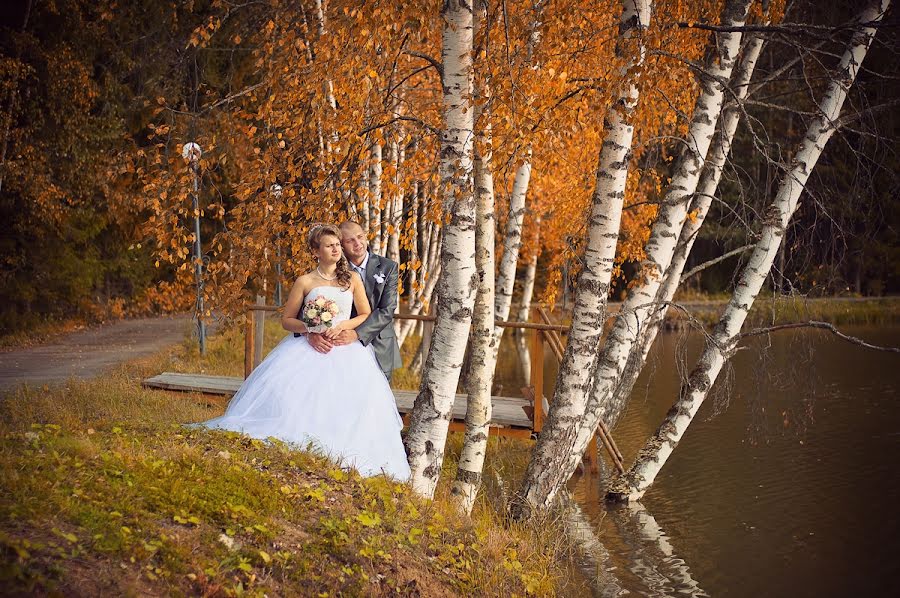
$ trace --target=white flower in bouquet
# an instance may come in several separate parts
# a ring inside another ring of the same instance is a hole
[[[333,316],[330,312],[326,311],[324,311],[320,316],[322,321],[326,323],[330,322],[333,318]]]

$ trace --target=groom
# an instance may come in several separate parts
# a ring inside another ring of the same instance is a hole
[[[398,263],[369,252],[367,237],[361,226],[353,221],[344,221],[340,226],[342,247],[352,269],[359,273],[363,281],[372,312],[364,322],[354,330],[344,330],[332,341],[320,334],[309,334],[310,345],[321,353],[328,353],[333,346],[345,345],[359,341],[365,346],[372,345],[379,365],[387,379],[391,381],[392,371],[402,365],[400,353],[393,325],[393,315],[398,303],[397,283],[398,279]],[[350,317],[356,317],[355,305]]]

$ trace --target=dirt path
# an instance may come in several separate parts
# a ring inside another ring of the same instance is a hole
[[[87,378],[97,376],[108,368],[128,360],[152,354],[167,346],[181,342],[191,330],[192,323],[190,315],[125,320],[67,334],[39,346],[17,349],[0,353],[0,392],[9,391],[22,384],[37,385],[61,383],[70,377]]]

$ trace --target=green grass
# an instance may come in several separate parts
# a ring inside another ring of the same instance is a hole
[[[239,329],[214,336],[204,359],[189,342],[149,358],[129,363],[99,379],[86,382],[71,381],[60,388],[22,388],[0,401],[0,553],[0,583],[11,594],[120,595],[325,595],[329,596],[568,595],[587,594],[572,564],[570,545],[557,521],[550,519],[521,525],[507,522],[498,475],[513,489],[527,457],[527,442],[490,439],[484,487],[471,518],[457,515],[448,499],[448,486],[461,445],[460,435],[451,435],[442,483],[433,502],[415,497],[407,486],[382,477],[365,479],[320,456],[276,442],[256,441],[234,433],[199,430],[181,425],[221,414],[225,401],[196,394],[141,389],[140,379],[167,370],[241,375],[243,343]],[[283,335],[274,322],[267,326],[269,347]]]

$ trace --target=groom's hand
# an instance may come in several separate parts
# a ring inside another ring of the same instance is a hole
[[[318,352],[326,354],[332,349],[335,343],[333,343],[322,334],[316,333],[311,333],[307,335],[309,344]]]
[[[358,341],[359,337],[355,330],[342,330],[333,340],[333,344],[336,346],[348,345],[354,342]]]

